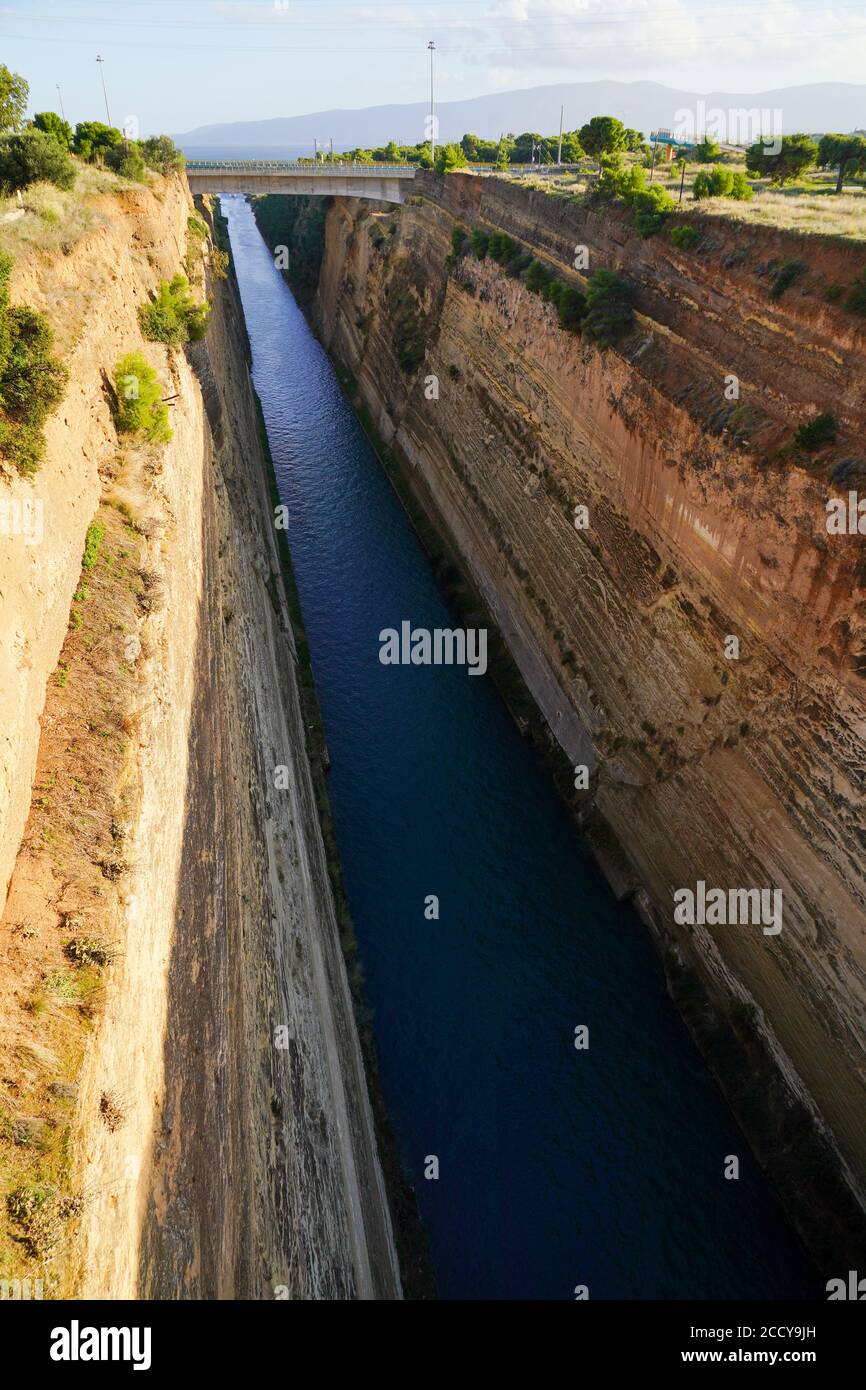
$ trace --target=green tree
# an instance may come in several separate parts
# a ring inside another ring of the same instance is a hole
[[[632,327],[634,320],[633,302],[634,286],[627,280],[610,270],[598,269],[591,275],[586,300],[586,310],[582,323],[582,332],[587,339],[596,343],[603,351]]]
[[[107,167],[122,177],[139,182],[146,182],[147,174],[145,162],[139,145],[134,141],[125,140],[120,144],[112,146],[106,150],[104,162]]]
[[[733,184],[730,195],[734,199],[740,201],[750,201],[754,196],[754,189],[748,182],[744,173],[738,171],[733,174]]]
[[[72,150],[73,132],[71,125],[54,112],[50,111],[36,114],[33,119],[34,127],[54,137],[64,151],[68,152]]]
[[[746,202],[753,197],[754,191],[742,172],[735,172],[718,166],[711,171],[701,171],[696,175],[693,186],[693,197],[698,200],[716,197],[727,197]]]
[[[485,162],[485,157],[480,152],[481,148],[487,146],[488,142],[485,142],[481,137],[466,132],[461,139],[460,144],[466,158],[469,163]]]
[[[162,399],[162,389],[155,371],[140,353],[132,352],[120,359],[114,368],[114,382],[116,395],[115,420],[118,432],[136,434],[153,443],[167,443],[173,435],[168,423],[168,410]]]
[[[511,154],[511,159],[513,163],[526,164],[533,162],[533,152],[535,147],[543,144],[543,137],[537,132],[523,132],[514,138]]]
[[[600,162],[602,155],[616,153],[627,147],[626,132],[622,122],[616,118],[608,116],[595,116],[579,130],[580,143],[587,154]]]
[[[562,162],[567,163],[576,163],[583,157],[585,152],[581,143],[578,130],[563,133],[562,144]]]
[[[10,71],[5,65],[0,65],[0,132],[11,131],[18,132],[23,126],[29,94],[29,85],[23,77]]]
[[[635,225],[641,237],[647,239],[660,231],[667,217],[675,208],[676,204],[668,191],[656,184],[646,189],[638,192],[633,199]]]
[[[625,148],[630,152],[636,153],[640,151],[644,145],[644,138],[642,133],[632,128],[627,128],[624,130]]]
[[[85,160],[92,162],[102,158],[107,150],[122,143],[124,139],[122,131],[98,121],[79,122],[76,126],[73,143],[74,152]]]
[[[700,163],[711,163],[713,160],[718,159],[721,153],[721,148],[717,141],[706,135],[703,139],[695,148],[693,154],[694,158]]]
[[[68,377],[65,367],[52,353],[52,333],[45,316],[28,308],[10,306],[8,284],[12,266],[11,258],[0,254],[0,455],[7,459],[23,474],[30,474],[36,471],[44,449],[43,424],[49,412],[61,401]]]
[[[693,186],[693,195],[695,199],[701,199],[722,196],[729,196],[733,187],[733,171],[718,167],[711,171],[701,171],[696,175]]]
[[[838,172],[835,193],[842,194],[845,176],[866,171],[866,137],[855,134],[848,135],[826,134],[822,138],[817,149],[817,165],[822,168],[837,168]]]
[[[63,189],[69,189],[75,181],[75,167],[69,156],[52,136],[32,126],[18,133],[0,136],[0,191],[7,195],[38,181],[50,182]]]
[[[767,177],[774,183],[780,185],[800,177],[810,167],[815,164],[818,153],[818,147],[808,134],[798,133],[778,138],[775,143],[768,137],[753,144],[746,152],[746,169],[754,177]],[[777,145],[779,151],[774,154]]]
[[[440,145],[436,152],[436,158],[435,167],[437,174],[443,175],[454,170],[466,167],[467,160],[462,147],[458,144],[452,144]]]
[[[141,153],[147,166],[164,175],[184,169],[185,164],[185,158],[182,152],[175,144],[168,135],[150,136],[140,144]]]

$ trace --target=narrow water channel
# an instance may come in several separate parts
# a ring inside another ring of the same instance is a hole
[[[819,1296],[816,1276],[671,1003],[651,941],[631,910],[615,901],[570,821],[533,749],[521,739],[490,681],[454,667],[382,666],[378,633],[405,620],[430,629],[455,625],[425,556],[319,345],[281,277],[242,197],[223,197],[261,398],[282,498],[290,509],[290,543],[331,757],[330,788],[338,842],[374,1020],[383,1089],[403,1162],[418,1194],[441,1297],[573,1299],[575,1285],[588,1285],[590,1298],[767,1298]],[[725,1157],[740,1156],[740,1180],[724,1179]],[[425,898],[439,896],[439,921],[425,919]],[[574,1049],[576,1026],[589,1026],[589,1049]],[[436,1155],[440,1177],[425,1180],[425,1159]]]

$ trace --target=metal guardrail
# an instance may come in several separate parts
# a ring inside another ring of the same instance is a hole
[[[377,176],[414,177],[418,166],[401,164],[362,164],[335,162],[314,164],[295,161],[271,161],[239,160],[211,161],[186,159],[186,171],[194,173],[219,172],[260,173],[295,173],[317,176],[325,176],[336,173],[355,176]]]
[[[307,175],[325,176],[336,173],[355,176],[378,176],[413,177],[421,166],[380,162],[364,164],[337,161],[322,163],[269,160],[202,160],[186,159],[186,169],[190,172],[301,173]],[[500,172],[518,174],[580,171],[581,164],[564,164],[560,165],[512,164]],[[494,164],[476,163],[454,172],[496,172],[499,166]]]

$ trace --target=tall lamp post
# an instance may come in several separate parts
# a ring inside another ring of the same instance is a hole
[[[99,68],[101,78],[106,110],[108,125],[112,125],[110,114],[106,88],[104,77],[103,65],[104,61],[100,54],[95,58]]]
[[[428,49],[430,53],[430,81],[431,103],[430,128],[431,140],[431,162],[435,167],[435,118],[434,95],[434,70],[433,65],[435,49],[435,43],[432,39],[428,44]]]

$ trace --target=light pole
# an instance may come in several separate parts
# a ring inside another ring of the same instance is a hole
[[[99,68],[105,102],[108,125],[112,126],[107,95],[104,77],[103,67],[104,59],[98,54],[96,60]]]
[[[432,39],[428,44],[428,49],[430,53],[430,81],[431,103],[430,128],[431,140],[431,162],[435,167],[435,118],[434,95],[434,67],[433,67],[435,48],[435,43]]]
[[[63,107],[63,103],[61,89],[59,84],[56,84],[56,89],[58,92],[58,96],[59,100],[61,117],[65,122],[65,112]]]

